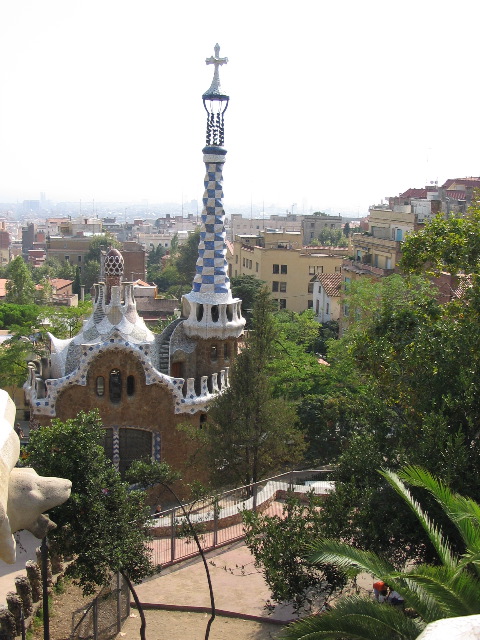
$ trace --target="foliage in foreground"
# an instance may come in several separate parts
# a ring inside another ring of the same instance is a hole
[[[149,552],[145,546],[149,536],[146,527],[148,511],[144,504],[144,496],[142,492],[128,490],[128,485],[122,481],[119,474],[105,455],[101,442],[103,431],[98,413],[94,411],[87,414],[82,412],[76,418],[63,422],[55,419],[52,424],[31,432],[28,463],[42,475],[69,478],[72,482],[71,498],[64,504],[52,510],[51,515],[59,527],[50,534],[62,554],[75,556],[67,571],[83,588],[85,594],[92,593],[97,585],[109,584],[111,572],[120,571],[126,573],[132,582],[137,582],[151,573],[152,567]]]
[[[478,500],[480,496],[480,441],[478,432],[479,396],[475,391],[480,370],[480,290],[474,285],[463,300],[442,306],[436,301],[434,287],[423,278],[392,276],[379,282],[351,286],[349,293],[350,306],[358,319],[339,341],[331,342],[327,358],[331,366],[324,368],[323,386],[300,403],[299,414],[308,418],[310,440],[320,446],[327,440],[327,452],[333,456],[325,462],[336,463],[337,491],[326,499],[324,511],[325,535],[352,541],[358,546],[384,554],[397,566],[402,566],[408,558],[430,562],[434,557],[434,549],[412,515],[402,514],[398,498],[375,470],[386,465],[394,471],[407,464],[420,465],[433,472],[454,490]],[[377,522],[388,522],[388,536],[383,526],[371,526]]]
[[[383,472],[383,476],[407,504],[428,536],[436,551],[438,565],[423,564],[399,571],[388,561],[376,554],[358,549],[334,540],[322,540],[314,546],[317,550],[309,560],[314,563],[332,563],[342,570],[365,571],[381,579],[404,598],[406,605],[413,610],[415,617],[409,617],[391,605],[379,603],[359,597],[342,599],[330,612],[298,622],[288,628],[282,637],[292,640],[321,638],[328,639],[344,638],[365,639],[388,637],[398,640],[414,640],[428,623],[443,618],[480,614],[480,506],[477,502],[454,493],[444,484],[429,473],[418,467],[407,467],[401,473]],[[440,506],[462,539],[464,547],[462,554],[453,552],[449,539],[428,516],[404,484],[403,480],[428,491]]]
[[[315,565],[307,564],[303,561],[312,539],[320,536],[322,531],[321,517],[319,509],[319,499],[311,492],[306,504],[291,496],[287,496],[282,515],[269,516],[253,511],[244,511],[243,518],[245,529],[245,543],[255,557],[255,566],[261,569],[265,580],[271,591],[271,597],[276,603],[291,602],[297,610],[319,600],[326,601],[331,594],[345,585],[344,575],[331,564]]]

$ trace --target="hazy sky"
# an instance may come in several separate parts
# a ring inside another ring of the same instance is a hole
[[[229,150],[224,170],[225,206],[252,202],[254,212],[275,202],[280,213],[294,206],[297,212],[329,208],[364,213],[368,205],[427,181],[479,174],[478,32],[480,1],[471,1],[315,0],[225,0],[221,2],[146,0],[0,0],[0,200],[37,199],[41,190],[52,200],[182,201],[202,198],[204,169],[201,150],[204,145],[205,116],[200,95],[209,88],[214,69],[204,64],[217,41],[230,62],[221,69],[222,88],[232,97],[226,116],[225,147]]]

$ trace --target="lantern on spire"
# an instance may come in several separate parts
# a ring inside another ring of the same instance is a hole
[[[224,143],[224,114],[228,106],[229,100],[229,96],[221,90],[219,74],[219,67],[228,62],[228,58],[221,58],[219,54],[221,49],[218,43],[214,46],[214,55],[206,59],[206,65],[214,64],[214,76],[210,87],[202,96],[204,107],[207,113],[206,146],[222,146]]]

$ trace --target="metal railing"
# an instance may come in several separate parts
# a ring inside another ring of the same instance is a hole
[[[69,640],[110,640],[119,634],[123,623],[130,614],[130,595],[128,586],[119,573],[115,575],[110,586],[103,588],[86,609],[84,607],[72,613],[72,632]]]
[[[326,495],[334,489],[334,484],[325,477],[332,469],[293,471],[219,494],[184,506],[200,540],[203,550],[211,550],[243,538],[245,534],[242,517],[243,511],[254,510],[280,516],[283,512],[283,504],[277,500],[286,498],[288,490],[298,496],[305,496],[310,490],[319,495]],[[149,544],[151,550],[153,563],[157,566],[168,566],[198,553],[188,522],[181,507],[175,507],[161,513],[152,519],[151,528],[153,539]]]

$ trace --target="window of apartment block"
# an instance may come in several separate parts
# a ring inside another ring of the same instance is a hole
[[[279,265],[277,264],[273,264],[273,274],[279,274],[280,270],[279,272]]]
[[[64,257],[64,261],[67,262],[71,261],[70,260],[70,259],[69,255],[65,255]]]
[[[286,299],[279,299],[279,309],[285,309],[286,307]]]
[[[342,270],[341,266],[336,266],[335,269],[335,273],[341,273],[341,268]]]
[[[243,264],[242,262],[244,268],[245,266],[245,257],[243,257]]]
[[[235,258],[235,263],[238,264],[238,255],[236,255]]]
[[[287,283],[285,282],[280,282],[279,285],[279,291],[282,292],[286,292],[287,288]]]
[[[344,305],[344,316],[348,317],[349,313],[349,307],[348,305]]]
[[[315,227],[315,223],[313,222],[310,223],[310,228],[314,228]]]
[[[308,300],[307,307],[308,309],[312,309],[313,307],[313,300]]]
[[[260,263],[256,262],[256,270],[257,274],[259,270],[259,264]]]
[[[252,269],[252,260],[249,260],[249,268]]]
[[[314,287],[314,283],[310,282],[309,284],[308,282],[308,293],[311,294],[313,293]]]
[[[82,260],[82,256],[80,255],[78,255],[78,262],[80,263]]]
[[[326,314],[329,314],[329,303],[327,303],[326,306]]]
[[[287,274],[287,265],[281,265],[281,274]]]
[[[351,279],[347,277],[345,277],[344,280],[344,290],[347,290],[349,286]]]
[[[273,281],[272,284],[272,291],[274,292],[278,292],[279,290],[279,282],[277,281]]]
[[[309,268],[309,275],[314,275],[318,273],[322,274],[323,272],[323,266],[314,266],[310,265]]]

